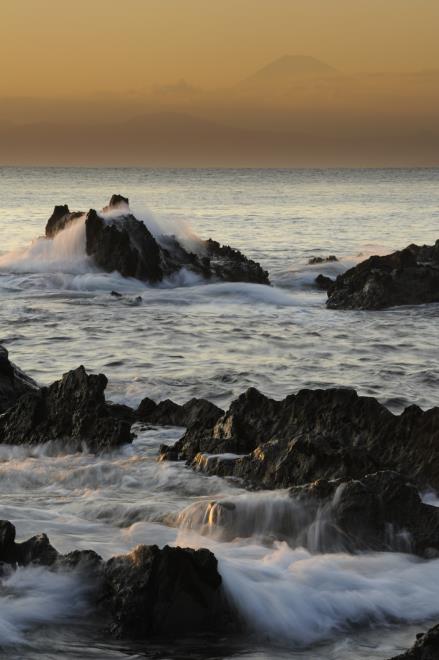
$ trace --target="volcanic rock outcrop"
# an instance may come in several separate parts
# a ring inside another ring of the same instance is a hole
[[[160,282],[164,277],[173,275],[183,267],[203,277],[235,282],[250,282],[264,284],[269,284],[268,273],[257,263],[247,258],[240,252],[210,239],[206,241],[193,241],[193,251],[188,251],[176,237],[164,235],[156,239],[143,222],[139,220],[130,212],[128,199],[120,195],[113,195],[108,206],[100,214],[93,209],[86,214],[79,212],[71,212],[67,205],[56,206],[46,225],[46,238],[51,239],[74,222],[85,216],[86,252],[98,267],[107,272],[117,271],[125,277],[132,277],[150,283]]]
[[[133,440],[130,432],[131,422],[106,403],[104,393],[108,380],[103,374],[89,375],[82,366],[67,373],[58,381],[47,387],[27,392],[10,408],[0,417],[0,443],[19,445],[24,444],[37,444],[52,441],[60,442],[76,450],[85,449],[94,452],[111,449]]]
[[[10,362],[7,349],[0,345],[0,414],[15,404],[22,395],[28,392],[36,391],[38,387],[34,380],[21,371],[14,363]]]
[[[307,483],[320,479],[357,478],[381,470],[396,470],[422,488],[430,487],[439,489],[439,408],[423,411],[416,406],[410,406],[400,415],[395,415],[373,398],[359,396],[352,390],[337,388],[322,390],[303,390],[280,401],[276,401],[251,388],[232,403],[228,411],[213,424],[205,426],[198,425],[189,428],[180,440],[171,447],[162,446],[161,459],[184,459],[196,469],[212,474],[237,477],[254,486],[266,488],[283,488]]]
[[[334,309],[381,309],[393,306],[421,304],[439,302],[439,239],[434,246],[418,246],[413,244],[400,251],[384,256],[373,256],[338,276],[335,281],[328,289],[327,307]]]
[[[157,404],[152,400],[146,397],[140,403],[135,415],[138,420],[149,423],[153,425],[163,425],[189,427],[198,424],[205,426],[215,423],[225,412],[212,403],[204,399],[193,398],[184,404],[180,405],[168,399],[162,401]]]

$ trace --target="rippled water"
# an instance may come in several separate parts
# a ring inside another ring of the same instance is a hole
[[[17,363],[41,383],[49,383],[80,363],[109,377],[109,397],[135,405],[144,396],[182,401],[201,395],[224,406],[250,385],[279,398],[302,387],[352,386],[398,410],[412,402],[428,408],[438,402],[439,369],[436,358],[439,305],[366,312],[325,310],[325,295],[311,288],[312,279],[320,272],[335,274],[371,253],[384,253],[411,243],[433,243],[438,237],[439,201],[439,170],[297,171],[157,171],[133,169],[0,169],[0,337]],[[135,657],[204,658],[294,658],[346,660],[389,657],[412,642],[415,632],[439,616],[433,587],[439,576],[439,562],[421,562],[407,555],[317,555],[275,538],[269,515],[263,531],[244,539],[227,540],[179,525],[181,512],[201,500],[250,497],[237,486],[216,478],[196,474],[181,465],[155,463],[158,444],[178,439],[182,429],[141,429],[133,446],[105,456],[55,454],[47,447],[28,449],[0,447],[0,516],[15,522],[20,539],[44,530],[59,551],[92,547],[106,558],[140,543],[207,545],[217,554],[226,586],[249,628],[248,639],[187,640],[175,645],[124,646],[101,637],[98,626],[86,625],[87,591],[77,576],[56,576],[30,568],[9,579],[0,589],[0,644],[8,642],[5,658],[108,658]],[[155,231],[158,227],[187,236],[212,237],[237,247],[269,269],[273,287],[244,284],[206,284],[187,274],[155,288],[96,271],[84,257],[79,234],[52,246],[33,240],[42,234],[54,204],[68,203],[73,210],[104,206],[113,192],[129,195],[132,207]],[[340,263],[310,267],[309,257],[337,254]],[[270,508],[282,494],[262,494]],[[114,288],[125,295],[118,300],[109,295]]]

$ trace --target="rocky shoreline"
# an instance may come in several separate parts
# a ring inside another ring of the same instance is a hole
[[[187,429],[173,446],[162,445],[158,460],[185,461],[190,468],[211,475],[235,479],[250,489],[287,489],[292,503],[300,507],[300,518],[297,522],[288,511],[280,516],[276,534],[292,545],[312,548],[312,552],[371,552],[390,551],[414,554],[426,561],[439,557],[439,508],[422,502],[419,489],[439,489],[439,408],[424,411],[413,405],[397,416],[371,397],[362,397],[350,389],[303,390],[278,402],[251,388],[235,400],[226,412],[205,399],[192,399],[182,406],[168,400],[157,403],[145,396],[136,410],[105,401],[106,376],[89,374],[81,367],[71,371],[50,386],[41,388],[10,361],[6,349],[0,346],[0,444],[19,445],[52,442],[69,451],[108,452],[133,441],[132,424],[181,426]],[[106,611],[109,628],[115,636],[142,640],[153,636],[227,632],[239,630],[239,619],[225,596],[216,558],[208,549],[195,550],[177,547],[138,546],[129,553],[105,561],[93,551],[76,551],[61,556],[44,533],[17,544],[12,522],[0,521],[0,562],[3,572],[33,564],[56,570],[79,570],[95,582],[96,611]],[[247,520],[244,527],[235,502],[209,502],[209,516],[218,528],[224,528],[230,539],[251,534]],[[437,626],[419,638],[414,647],[398,658],[430,660],[438,655]],[[315,535],[315,521],[319,521],[319,536]]]

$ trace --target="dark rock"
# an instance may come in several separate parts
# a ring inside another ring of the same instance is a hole
[[[416,642],[408,651],[392,658],[389,660],[438,660],[439,656],[439,625],[436,625],[431,628],[425,633],[419,633],[416,637]]]
[[[331,278],[322,274],[319,274],[315,279],[314,281],[317,287],[322,290],[327,291],[329,292],[334,284],[334,280]]]
[[[79,218],[84,215],[83,212],[70,212],[68,205],[60,205],[54,207],[54,210],[46,225],[45,232],[46,238],[54,238],[59,232],[63,230],[69,225]]]
[[[156,635],[165,635],[169,637],[224,630],[227,619],[227,610],[221,585],[221,577],[218,571],[216,558],[209,550],[203,549],[197,550],[165,546],[162,550],[155,546],[139,545],[131,553],[110,559],[105,566],[104,577],[107,591],[104,602],[114,621],[111,631],[119,637],[144,638]]]
[[[104,207],[103,212],[111,215],[104,218],[92,209],[87,214],[85,219],[86,251],[98,267],[107,272],[117,271],[126,277],[132,277],[152,283],[160,282],[164,277],[172,276],[184,267],[203,277],[231,281],[251,282],[269,284],[268,274],[261,266],[238,251],[209,239],[208,241],[194,240],[194,252],[189,252],[175,236],[162,236],[157,240],[142,221],[140,221],[130,212],[128,199],[120,195],[113,195],[108,206]],[[72,213],[67,205],[56,207],[46,226],[46,238],[52,238],[76,219],[82,216],[82,212]]]
[[[200,399],[194,398],[182,405],[180,405],[168,399],[156,404],[150,398],[145,398],[141,402],[135,414],[139,420],[155,425],[179,426],[188,427],[197,424],[204,426],[211,424],[224,414],[224,411],[205,399]]]
[[[323,264],[321,263],[337,262],[338,258],[334,255],[330,255],[326,257],[312,257],[308,260],[308,264],[310,265]]]
[[[37,444],[49,441],[59,441],[71,445],[72,449],[80,450],[85,447],[92,452],[111,449],[133,440],[130,431],[131,423],[114,414],[114,410],[105,402],[104,391],[108,381],[104,375],[88,375],[82,366],[65,374],[61,380],[36,392],[29,392],[21,397],[15,406],[9,409],[0,419],[0,442],[7,444]]]
[[[324,552],[331,551],[402,551],[414,553],[429,558],[439,556],[439,508],[422,503],[417,488],[398,473],[389,471],[385,471],[365,476],[357,480],[318,481],[312,484],[291,488],[290,495],[294,498],[305,503],[313,515],[313,520],[319,520],[320,529],[317,549]]]
[[[122,294],[116,291],[111,291],[111,294],[110,295],[117,298],[122,298],[123,296]]]
[[[10,362],[7,349],[0,345],[0,414],[15,404],[22,395],[28,392],[33,392],[38,390],[38,386],[33,379],[32,379],[23,372],[14,364]]]
[[[439,407],[424,412],[415,406],[410,406],[400,415],[395,415],[373,398],[358,396],[355,391],[346,389],[303,390],[280,401],[271,400],[252,388],[231,404],[229,411],[214,424],[189,428],[183,436],[171,449],[197,469],[215,473],[215,462],[202,460],[204,454],[240,454],[220,467],[229,475],[240,478],[255,486],[269,488],[281,488],[308,483],[318,479],[355,478],[381,470],[396,470],[420,487],[439,488]]]
[[[129,212],[110,220],[99,216],[95,210],[89,210],[85,221],[87,254],[92,257],[98,267],[108,272],[118,271],[122,276],[135,278],[153,283],[160,281],[163,276],[160,247],[144,223],[139,221]]]
[[[392,306],[421,304],[439,302],[439,240],[432,246],[423,246],[411,245],[404,249],[385,256],[373,256],[338,276],[328,293],[327,307],[334,309],[380,309]]]
[[[51,545],[46,534],[40,534],[32,537],[26,541],[19,543],[15,542],[16,531],[14,525],[8,521],[0,520],[0,563],[25,566],[32,563],[47,566],[53,565],[59,556],[57,551]]]

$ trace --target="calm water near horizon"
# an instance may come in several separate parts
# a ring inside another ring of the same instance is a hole
[[[433,244],[439,237],[439,169],[397,170],[161,170],[77,168],[0,168],[0,341],[9,349],[11,359],[43,385],[82,363],[89,371],[105,373],[109,380],[107,397],[134,406],[145,396],[182,403],[194,396],[208,398],[223,407],[251,385],[278,399],[301,388],[345,386],[379,399],[396,413],[413,402],[425,409],[439,404],[438,330],[439,304],[372,312],[326,310],[325,294],[313,288],[313,280],[320,272],[334,276],[371,254],[384,254],[412,243]],[[140,429],[133,445],[106,456],[52,454],[43,447],[33,449],[0,447],[0,517],[14,521],[20,539],[43,530],[60,551],[91,547],[106,558],[140,543],[209,546],[217,555],[226,588],[250,628],[248,640],[188,640],[172,647],[158,644],[143,648],[111,642],[86,620],[87,590],[77,575],[56,575],[35,567],[21,570],[0,589],[0,653],[9,658],[219,658],[337,660],[386,659],[412,644],[415,633],[439,617],[435,586],[439,577],[439,560],[426,562],[400,554],[320,555],[259,538],[226,542],[182,529],[176,522],[179,512],[201,500],[257,497],[223,480],[194,473],[181,464],[155,463],[158,445],[179,438],[182,429]],[[129,196],[132,210],[156,233],[173,233],[185,240],[210,237],[238,248],[269,271],[272,286],[235,283],[206,283],[187,273],[154,287],[96,270],[86,257],[81,235],[56,243],[39,239],[55,204],[68,203],[71,210],[102,209],[114,192]],[[337,262],[310,267],[309,257],[336,254]],[[269,508],[283,493],[264,493]],[[125,295],[112,298],[113,289]]]

